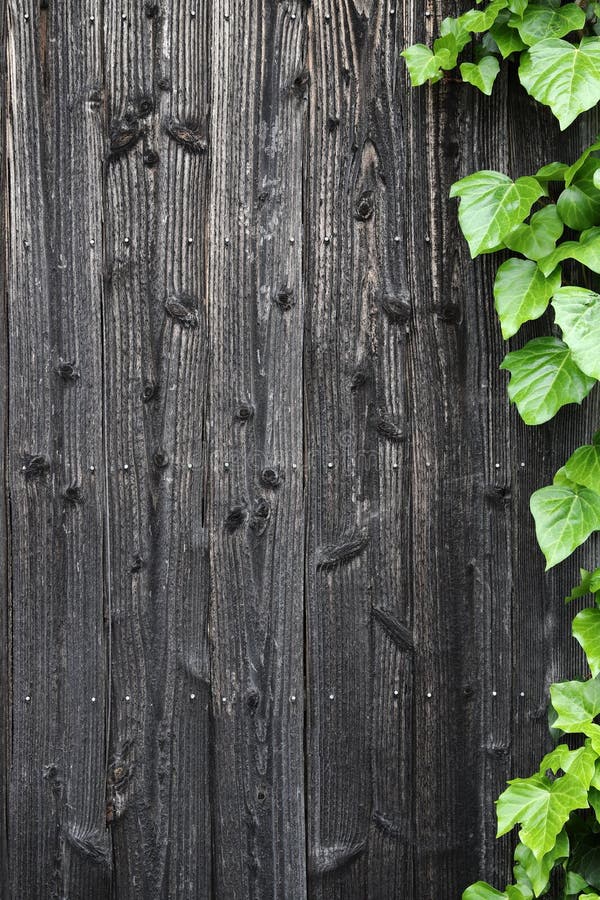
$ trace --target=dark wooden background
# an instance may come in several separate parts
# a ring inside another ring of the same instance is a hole
[[[583,670],[561,601],[585,555],[544,576],[527,501],[598,424],[598,395],[541,429],[527,429],[508,406],[501,336],[491,308],[492,259],[471,264],[447,196],[452,181],[480,167],[523,175],[556,158],[571,160],[595,132],[589,118],[561,136],[549,113],[530,104],[506,66],[490,101],[455,82],[410,92],[399,52],[408,42],[430,38],[454,7],[382,0],[76,0],[7,0],[1,22],[3,202],[0,343],[4,489],[0,503],[2,739],[0,750],[0,895],[3,900],[148,900],[176,898],[227,900],[453,900],[479,875],[504,885],[510,874],[511,840],[495,841],[494,799],[508,776],[528,773],[547,746],[546,709],[548,682]],[[545,333],[547,319],[524,331]]]

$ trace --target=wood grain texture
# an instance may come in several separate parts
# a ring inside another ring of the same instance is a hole
[[[399,51],[414,40],[431,41],[441,19],[469,5],[382,0],[297,0],[64,3],[9,0],[0,16],[0,42],[8,76],[0,84],[0,186],[5,210],[0,225],[0,411],[4,418],[4,490],[0,499],[0,566],[6,599],[0,611],[0,676],[7,698],[0,721],[0,895],[3,900],[172,900],[453,900],[478,876],[503,885],[510,875],[513,837],[496,842],[493,801],[508,777],[528,774],[547,746],[546,709],[550,681],[586,673],[561,600],[599,542],[545,576],[527,501],[579,444],[590,440],[600,415],[599,392],[542,428],[525,428],[506,398],[507,375],[497,369],[506,349],[492,311],[493,257],[471,262],[447,194],[452,181],[482,167],[523,176],[554,157],[569,162],[597,131],[598,114],[586,115],[566,135],[519,88],[514,70],[505,67],[490,99],[454,81],[411,91]],[[546,316],[510,342],[513,348],[553,327]]]
[[[306,7],[301,3],[266,0],[253,4],[214,3],[211,24],[210,194],[207,223],[207,309],[211,358],[209,427],[210,443],[208,514],[210,525],[212,686],[214,717],[214,763],[215,893],[217,897],[254,900],[284,897],[294,900],[305,896],[303,714],[303,650],[304,514],[303,505],[302,342],[304,311],[302,272],[302,183],[307,80],[304,58]]]
[[[89,4],[83,3],[61,14],[30,3],[8,5],[8,92],[10,112],[8,158],[8,281],[9,437],[8,478],[11,534],[12,694],[12,748],[9,784],[10,882],[14,896],[102,896],[109,883],[110,854],[105,828],[103,771],[106,745],[105,706],[107,683],[104,625],[103,529],[104,501],[103,483],[90,469],[102,463],[101,223],[100,122],[90,95],[101,78],[99,36],[88,26]],[[89,245],[95,235],[98,247]]]
[[[115,897],[124,898],[209,896],[211,877],[211,834],[208,798],[208,672],[207,621],[208,573],[203,521],[203,432],[207,371],[207,341],[203,294],[204,230],[201,213],[206,204],[206,161],[204,153],[184,143],[185,133],[202,129],[207,114],[207,3],[184,3],[158,11],[152,4],[106,2],[105,6],[107,137],[104,252],[106,272],[106,313],[104,323],[105,397],[108,497],[112,699],[107,814],[113,837]]]

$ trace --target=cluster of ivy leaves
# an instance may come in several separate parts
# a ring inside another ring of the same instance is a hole
[[[497,171],[480,171],[453,184],[451,196],[459,199],[459,223],[473,257],[498,251],[513,253],[498,268],[492,292],[504,339],[512,339],[524,323],[540,318],[551,306],[554,323],[551,335],[535,338],[507,354],[501,366],[511,374],[507,392],[527,426],[548,422],[564,405],[583,402],[600,377],[600,138],[570,164],[555,162],[543,166],[535,175],[513,179]],[[600,615],[600,569],[581,571],[581,582],[566,600],[592,596],[595,604],[580,611],[573,620],[573,634],[585,652],[590,672],[589,678],[551,685],[551,730],[557,741],[567,734],[569,743],[559,743],[530,777],[512,779],[497,802],[498,837],[519,826],[519,840],[514,857],[514,882],[502,892],[481,881],[465,889],[462,900],[531,900],[559,887],[565,900],[600,900],[600,723]],[[457,19],[444,19],[432,49],[418,44],[403,51],[413,85],[437,81],[459,66],[461,77],[489,95],[500,67],[499,58],[518,60],[519,79],[532,98],[549,107],[563,128],[600,101],[600,4],[589,0],[561,4],[559,0],[493,0],[487,7],[468,11]],[[578,448],[554,476],[553,483],[534,492],[530,502],[537,538],[549,568],[561,562],[600,528],[600,430],[587,445]],[[472,59],[458,63],[458,57],[468,46]]]
[[[499,70],[501,59],[517,58],[519,78],[526,91],[537,101],[550,107],[564,130],[580,113],[596,105],[600,100],[600,41],[596,38],[600,33],[600,3],[590,1],[561,4],[559,0],[493,0],[484,8],[472,9],[457,18],[446,18],[441,22],[440,35],[434,42],[432,49],[422,44],[414,45],[403,51],[413,86],[437,81],[458,68],[462,80],[471,83],[484,93],[490,95]],[[458,63],[459,57],[468,48],[472,59]]]

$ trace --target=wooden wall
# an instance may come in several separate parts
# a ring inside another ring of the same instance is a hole
[[[585,555],[547,576],[535,544],[527,499],[598,426],[598,395],[541,429],[528,429],[508,406],[501,337],[491,306],[492,259],[471,263],[447,195],[452,181],[478,168],[498,168],[517,177],[557,158],[571,160],[595,132],[591,118],[561,136],[548,113],[528,103],[512,71],[504,71],[490,101],[454,81],[410,92],[399,51],[410,42],[430,38],[453,6],[375,0],[6,0],[0,20],[3,72],[0,94],[2,297],[0,320],[0,410],[4,421],[0,507],[2,739],[0,746],[0,894],[3,900],[268,900],[452,900],[479,875],[503,885],[510,873],[511,839],[496,843],[493,800],[508,776],[527,773],[547,744],[547,684],[582,669],[561,601]],[[529,328],[529,335],[548,331],[545,319]]]

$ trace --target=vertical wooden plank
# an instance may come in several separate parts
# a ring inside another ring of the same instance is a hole
[[[304,64],[305,4],[267,0],[251,4],[230,4],[224,0],[213,4],[210,42],[212,50],[207,296],[211,358],[209,504],[212,588],[211,641],[213,645],[215,892],[217,898],[305,898],[303,730],[303,623],[302,330],[304,307],[302,276],[302,160],[308,84]]]
[[[378,89],[376,61],[381,52],[383,7],[381,3],[362,0],[340,4],[313,2],[309,50],[310,92],[310,134],[307,142],[305,224],[307,247],[307,342],[305,360],[305,412],[308,471],[307,498],[307,657],[308,663],[307,774],[310,898],[364,898],[367,894],[367,845],[372,814],[371,731],[373,722],[371,620],[379,537],[378,467],[381,453],[390,464],[404,433],[397,398],[386,397],[374,355],[377,338],[374,309],[387,260],[377,247],[375,223],[387,202],[380,178],[388,160],[380,158],[382,143],[371,127]],[[379,597],[381,616],[388,612]]]
[[[103,560],[102,406],[101,289],[101,206],[102,186],[99,120],[95,95],[101,80],[98,32],[90,26],[91,2],[51,12],[32,3],[8,5],[8,91],[10,112],[7,185],[9,213],[8,344],[9,360],[9,483],[12,538],[11,569],[13,727],[9,805],[10,882],[13,896],[106,896],[110,875],[110,855],[105,829],[104,787],[106,666]]]
[[[7,466],[8,377],[6,284],[7,240],[6,228],[7,210],[5,195],[7,159],[6,152],[6,136],[7,118],[4,112],[0,116],[0,196],[2,203],[0,218],[0,419],[3,424],[0,457],[0,570],[1,574],[0,595],[0,690],[5,700],[0,718],[0,894],[7,894],[9,890],[7,824],[8,767],[10,736],[10,694],[9,671],[10,663],[9,640],[9,560],[8,501],[6,488]],[[7,5],[3,4],[0,14],[0,58],[3,72],[7,72]],[[7,83],[3,77],[0,81],[0,110],[6,110]]]
[[[410,165],[403,213],[407,223],[407,253],[410,269],[412,315],[408,372],[412,483],[411,588],[414,612],[415,659],[413,745],[415,896],[427,897],[437,892],[442,871],[447,896],[459,896],[469,882],[504,868],[509,873],[509,848],[495,842],[494,799],[510,772],[512,696],[511,659],[511,539],[510,488],[506,480],[511,454],[507,425],[508,409],[499,368],[501,349],[491,298],[492,267],[488,262],[474,266],[458,229],[455,204],[447,201],[451,183],[480,167],[506,170],[506,78],[499,79],[493,99],[480,98],[466,86],[451,82],[412,92],[403,67],[402,76]],[[455,12],[448,4],[427,6],[425,18],[422,9],[406,3],[402,17],[403,46],[437,35],[440,19]]]
[[[108,771],[108,817],[113,830],[117,898],[158,896],[209,897],[211,881],[211,830],[208,798],[209,668],[207,644],[207,559],[203,520],[203,440],[207,370],[207,339],[204,309],[203,259],[206,162],[208,4],[187,2],[171,5],[105,2],[106,92],[109,137],[104,248],[108,313],[104,324],[110,559],[112,692],[111,743]]]

